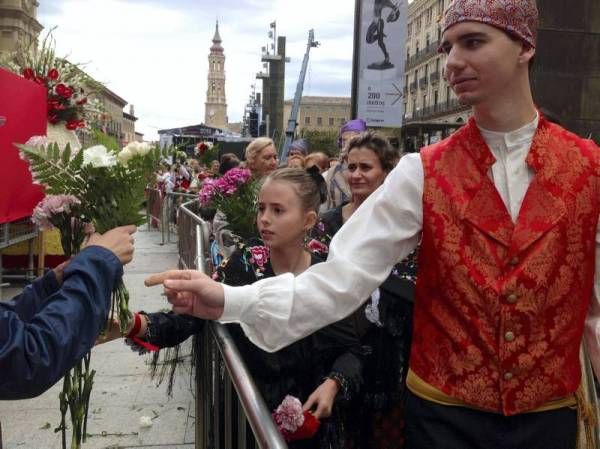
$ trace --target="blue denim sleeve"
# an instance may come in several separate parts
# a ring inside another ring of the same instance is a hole
[[[94,344],[103,323],[109,311],[111,293],[116,282],[123,274],[122,264],[112,252],[104,248],[93,246],[83,250],[66,268],[62,287],[43,301],[38,301],[39,308],[29,321],[24,321],[15,311],[13,306],[6,306],[0,303],[0,399],[20,399],[34,397],[44,392],[60,379]]]
[[[36,279],[30,284],[25,287],[22,293],[16,296],[10,301],[6,303],[0,303],[0,311],[4,312],[10,310],[14,311],[22,320],[28,322],[37,312],[42,306],[43,302],[60,288],[53,270],[49,270],[45,275]]]

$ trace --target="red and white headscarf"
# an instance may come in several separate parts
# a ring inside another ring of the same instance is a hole
[[[445,12],[443,27],[443,32],[456,24],[467,21],[474,21],[494,26],[520,39],[532,47],[536,48],[536,43],[538,23],[538,11],[535,0],[453,0]]]

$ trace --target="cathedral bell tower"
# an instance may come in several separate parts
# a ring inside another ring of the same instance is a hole
[[[221,44],[222,40],[219,34],[218,21],[216,22],[216,28],[208,58],[209,64],[208,79],[208,83],[205,106],[205,119],[204,123],[209,126],[223,129],[227,128],[228,121],[227,114],[227,107],[225,89],[225,59],[224,50]]]

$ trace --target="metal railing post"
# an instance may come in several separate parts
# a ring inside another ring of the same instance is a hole
[[[199,338],[200,342],[196,344],[200,351],[196,368],[196,448],[201,449],[245,449],[247,445],[247,422],[252,431],[258,447],[262,449],[286,449],[287,445],[274,423],[261,395],[258,390],[227,328],[222,324],[215,322],[208,322]],[[197,200],[182,204],[178,211],[178,225],[180,264],[182,268],[196,269],[206,273],[209,259],[209,225],[194,212],[199,206]],[[234,406],[239,399],[239,406]],[[232,411],[237,407],[238,413]],[[232,434],[237,429],[237,435]]]

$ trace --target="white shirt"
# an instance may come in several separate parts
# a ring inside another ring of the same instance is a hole
[[[338,321],[356,310],[387,277],[394,264],[408,255],[418,244],[422,227],[422,201],[424,179],[422,163],[419,154],[409,154],[401,159],[398,165],[388,176],[382,186],[370,195],[333,238],[327,262],[315,265],[300,275],[285,274],[240,287],[224,286],[225,306],[221,322],[239,322],[249,339],[258,346],[268,351],[276,351],[332,322]],[[509,133],[501,133],[480,129],[496,160],[489,173],[513,220],[516,221],[525,194],[534,175],[527,165],[526,158],[539,121],[537,116],[534,121],[520,129]],[[595,293],[586,323],[586,339],[591,358],[598,377],[600,373],[600,301],[600,264],[596,264]],[[596,235],[596,259],[600,261],[600,236]]]

